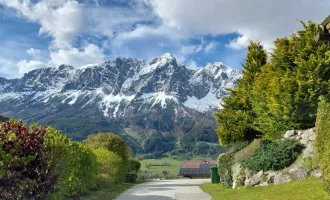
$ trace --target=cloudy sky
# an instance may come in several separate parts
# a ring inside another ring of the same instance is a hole
[[[49,66],[57,66],[63,63],[77,67],[88,64],[100,62],[119,56],[127,56],[148,60],[167,52],[171,53],[176,56],[178,61],[192,68],[204,66],[209,62],[220,61],[239,70],[249,39],[258,40],[268,49],[272,49],[272,42],[275,38],[287,36],[302,27],[295,19],[310,20],[320,22],[330,14],[330,0],[324,0],[165,0],[25,0],[0,0],[0,77],[17,78],[22,76],[30,70]]]

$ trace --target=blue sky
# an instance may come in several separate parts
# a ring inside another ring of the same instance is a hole
[[[330,14],[329,10],[330,4],[329,0],[319,0],[317,5],[313,0],[284,0],[272,1],[256,0],[252,1],[238,0],[98,0],[0,0],[0,76],[8,78],[20,78],[28,71],[38,68],[68,64],[77,67],[88,64],[100,62],[119,56],[127,56],[148,60],[168,52],[174,55],[179,62],[191,68],[203,67],[210,62],[222,62],[236,69],[241,69],[241,67],[249,40],[259,40],[269,52],[272,48],[274,39],[286,36],[301,28],[299,23],[295,19],[320,21]]]

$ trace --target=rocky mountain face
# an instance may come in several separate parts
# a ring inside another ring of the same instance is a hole
[[[188,141],[197,142],[201,141],[208,142],[217,142],[215,131],[215,122],[212,112],[221,109],[220,102],[227,93],[225,89],[233,87],[236,79],[240,77],[240,73],[220,63],[212,63],[197,70],[191,70],[182,65],[178,64],[176,59],[170,54],[165,54],[160,57],[148,61],[121,57],[98,64],[84,66],[77,68],[67,65],[62,65],[57,68],[46,68],[34,70],[25,74],[22,78],[9,80],[0,77],[0,114],[28,121],[35,120],[44,125],[51,125],[62,130],[74,139],[81,140],[85,139],[88,135],[102,131],[110,131],[122,135],[135,151],[144,153],[149,152],[170,150],[177,147],[176,139],[194,137]]]

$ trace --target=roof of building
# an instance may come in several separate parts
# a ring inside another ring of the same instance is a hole
[[[179,173],[179,175],[210,175],[210,169],[208,168],[180,168]]]
[[[330,21],[330,14],[321,24],[322,26],[326,26]]]
[[[200,160],[193,160],[189,161],[185,161],[181,166],[179,171],[179,175],[187,175],[191,176],[198,175],[196,176],[203,175],[210,175],[210,168],[212,167],[216,167],[216,161],[210,160],[212,161]]]

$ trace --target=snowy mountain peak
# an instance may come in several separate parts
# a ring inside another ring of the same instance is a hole
[[[165,53],[160,57],[162,58],[171,59],[175,59],[175,57],[170,53]]]
[[[174,56],[170,54],[165,54],[148,62],[144,60],[120,57],[100,63],[74,68],[69,65],[61,65],[56,68],[46,68],[38,69],[28,72],[21,79],[8,80],[0,77],[0,114],[29,121],[36,120],[41,124],[48,124],[64,131],[74,138],[80,140],[85,139],[87,135],[101,131],[111,131],[122,135],[131,145],[137,144],[143,146],[148,143],[148,137],[152,137],[157,134],[166,141],[170,138],[176,137],[202,130],[210,130],[210,134],[214,136],[215,122],[212,112],[222,108],[220,103],[227,94],[226,88],[234,87],[236,79],[240,77],[240,73],[221,63],[212,63],[197,70],[188,69],[183,65],[178,64]],[[146,152],[153,151],[152,148],[144,151]]]
[[[173,55],[169,53],[166,53],[162,55],[162,56],[154,58],[150,61],[149,65],[152,66],[157,66],[174,65],[178,65],[176,59]]]
[[[60,71],[67,70],[73,70],[74,68],[74,67],[70,65],[63,64],[58,67],[58,68]]]
[[[115,58],[102,63],[87,65],[75,69],[69,65],[61,65],[57,68],[49,68],[34,70],[24,75],[24,77],[15,81],[8,81],[5,79],[0,79],[0,103],[12,100],[16,101],[20,100],[22,104],[33,103],[49,104],[57,106],[63,104],[71,106],[80,106],[82,109],[89,105],[96,105],[105,117],[114,118],[121,118],[133,108],[140,109],[144,107],[149,110],[159,107],[161,109],[169,109],[168,105],[177,106],[187,109],[192,109],[202,113],[221,108],[219,102],[227,93],[225,88],[233,87],[237,78],[239,78],[240,73],[226,66],[222,62],[210,63],[205,67],[197,70],[189,70],[184,66],[178,64],[174,56],[166,52],[162,56],[152,59],[147,65],[147,61],[123,57]]]

